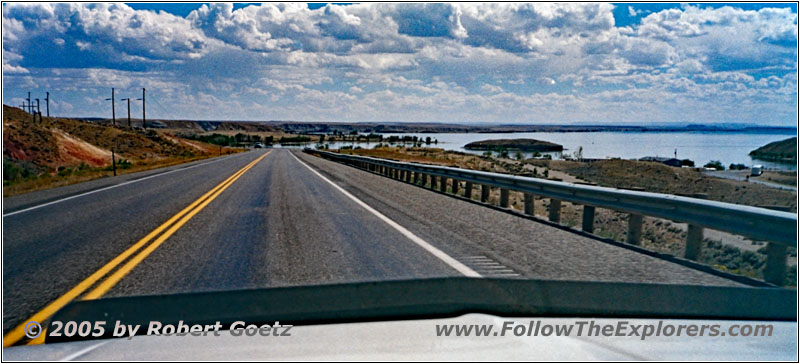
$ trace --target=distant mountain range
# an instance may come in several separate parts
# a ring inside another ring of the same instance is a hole
[[[275,122],[274,125],[289,133],[329,133],[335,131],[345,133],[353,132],[366,133],[505,133],[528,132],[731,132],[754,133],[776,133],[795,134],[798,130],[793,127],[785,127],[745,125],[705,125],[699,124],[660,126],[617,125],[508,125],[498,124],[492,125],[429,123],[332,123],[310,122]]]
[[[798,130],[794,127],[764,126],[736,123],[711,124],[665,123],[647,125],[619,124],[504,124],[470,123],[414,122],[312,122],[290,121],[231,121],[154,119],[148,122],[150,127],[177,129],[191,129],[207,131],[218,130],[275,131],[279,129],[285,132],[298,134],[339,132],[347,134],[352,132],[365,133],[506,133],[529,132],[731,132],[754,133],[776,133],[795,134]],[[106,118],[80,118],[83,120],[97,122],[110,122]],[[141,120],[135,120],[135,124],[140,124]]]

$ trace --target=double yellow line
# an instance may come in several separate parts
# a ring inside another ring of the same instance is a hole
[[[251,168],[268,155],[271,151],[256,159],[196,200],[116,257],[64,294],[25,321],[3,336],[3,347],[11,346],[25,337],[25,325],[32,320],[41,323],[50,317],[63,307],[90,288],[98,281],[145,245],[147,246],[125,264],[83,297],[84,300],[99,298],[108,291],[195,215],[203,209],[226,189]],[[35,339],[28,344],[42,344],[47,333],[43,333]],[[157,236],[159,237],[148,245],[146,244]]]

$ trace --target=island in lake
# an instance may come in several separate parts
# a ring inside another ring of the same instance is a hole
[[[563,146],[561,145],[545,141],[530,139],[495,139],[491,140],[485,140],[468,143],[464,147],[465,149],[474,150],[494,150],[498,149],[517,150],[525,152],[558,152],[563,151]]]

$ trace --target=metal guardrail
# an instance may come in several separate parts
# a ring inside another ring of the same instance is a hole
[[[642,216],[656,217],[689,224],[685,257],[696,261],[699,256],[703,238],[703,227],[744,236],[754,240],[769,242],[767,249],[767,266],[764,275],[768,282],[780,284],[784,280],[786,269],[786,247],[797,247],[797,214],[735,204],[665,194],[577,184],[557,181],[448,167],[402,162],[376,158],[305,149],[306,153],[313,153],[329,159],[415,183],[422,181],[426,185],[429,177],[433,188],[438,176],[440,190],[446,192],[447,178],[454,181],[452,191],[458,193],[458,181],[466,182],[466,193],[470,194],[474,185],[481,185],[481,201],[487,202],[489,188],[501,188],[500,207],[508,207],[508,191],[518,191],[525,194],[525,213],[533,215],[533,195],[551,198],[549,216],[551,221],[559,222],[560,201],[566,201],[584,206],[583,231],[593,232],[594,208],[597,207],[630,213],[627,241],[638,245],[641,238]]]

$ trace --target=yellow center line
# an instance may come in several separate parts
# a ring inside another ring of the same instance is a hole
[[[7,347],[12,345],[25,337],[25,326],[29,321],[43,322],[95,284],[98,281],[159,234],[181,218],[210,197],[215,198],[223,190],[244,173],[270,153],[270,151],[251,162],[193,202],[143,238],[116,257],[64,294],[49,304],[3,336],[3,347]],[[44,339],[44,333],[38,338]],[[182,219],[181,226],[185,223]],[[205,207],[206,203],[200,209]]]
[[[101,283],[98,286],[83,297],[84,300],[89,300],[96,299],[100,297],[113,287],[133,269],[162,244],[187,222],[208,205],[212,201],[244,174],[242,173],[237,176],[216,192],[196,208],[185,216],[157,239]],[[245,172],[254,165],[250,165],[243,171]],[[257,162],[267,154],[256,160]]]

